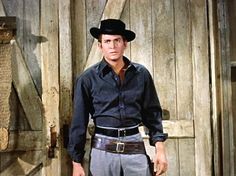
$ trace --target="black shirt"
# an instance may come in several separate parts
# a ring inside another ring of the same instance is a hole
[[[84,148],[86,140],[86,132],[89,119],[89,114],[94,121],[95,125],[111,127],[124,127],[133,126],[142,123],[149,129],[150,143],[152,146],[158,141],[165,141],[168,135],[163,133],[162,120],[162,111],[152,78],[148,70],[143,66],[139,64],[130,62],[125,56],[124,61],[128,66],[125,72],[124,79],[122,82],[118,76],[104,59],[100,62],[88,69],[77,78],[74,96],[74,110],[73,117],[70,129],[70,134],[68,147],[68,151],[74,161],[81,162],[84,155]]]

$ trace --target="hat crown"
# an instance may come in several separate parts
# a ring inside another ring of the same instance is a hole
[[[101,21],[101,25],[100,29],[103,31],[108,31],[106,32],[113,31],[120,31],[120,32],[125,30],[125,25],[121,20],[113,19],[109,19]]]
[[[133,40],[134,38],[135,40],[135,34],[134,32],[130,30],[126,30],[125,27],[126,27],[125,23],[118,19],[108,19],[101,21],[101,23],[100,28],[94,27],[91,28],[90,31],[91,34],[94,38],[99,39],[99,37],[101,34],[116,35],[121,35],[125,37],[125,38],[128,42]]]

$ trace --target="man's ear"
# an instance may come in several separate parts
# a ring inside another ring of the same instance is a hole
[[[101,49],[102,49],[102,45],[101,42],[98,42],[98,48]]]
[[[127,40],[125,40],[124,43],[125,48],[127,48],[128,44]]]

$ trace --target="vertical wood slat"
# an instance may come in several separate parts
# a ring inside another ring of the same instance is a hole
[[[72,84],[72,49],[71,26],[71,13],[70,9],[71,5],[70,0],[62,0],[64,1],[59,1],[59,40],[60,46],[59,50],[60,56],[60,65],[59,63],[60,69],[60,130],[61,128],[60,140],[62,144],[67,142],[67,139],[62,137],[68,137],[64,135],[68,133],[68,132],[63,130],[67,130],[67,128],[63,128],[64,126],[68,126],[71,119],[72,111],[72,90],[73,92]],[[64,147],[61,147],[61,165],[65,167],[61,167],[61,175],[71,175],[71,169],[70,165],[67,164],[70,163],[70,159],[67,153],[66,146],[62,146]]]
[[[53,128],[53,132],[57,133],[56,134],[56,138],[60,133],[59,106],[59,62],[58,50],[59,52],[58,43],[59,45],[58,36],[59,33],[58,28],[58,0],[41,0],[41,35],[47,38],[47,42],[41,44],[42,64],[41,66],[42,70],[42,100],[44,108],[44,116],[45,148],[45,152],[46,158],[44,162],[44,166],[43,170],[47,176],[61,175],[61,143],[56,139],[56,148],[54,148],[54,152],[55,158],[49,158],[48,153],[48,149],[51,145],[50,140],[51,142],[51,137],[50,128]]]
[[[223,175],[228,175],[233,176],[235,175],[234,171],[235,169],[234,152],[235,152],[233,128],[234,124],[233,123],[232,108],[232,104],[231,70],[228,68],[231,68],[231,62],[230,37],[230,32],[229,15],[229,10],[232,5],[230,7],[230,1],[219,0],[217,1],[218,9],[219,23],[220,35],[219,33],[220,39],[220,54],[221,74],[222,78],[221,82],[222,92],[221,99],[222,97],[221,108],[221,115],[222,149],[223,172]]]
[[[227,68],[228,56],[228,49],[227,44],[228,46],[227,40],[228,34],[229,36],[228,26],[226,25],[227,21],[226,20],[227,16],[226,7],[227,9],[226,2],[227,1],[222,0],[218,0],[218,11],[219,21],[222,23],[219,23],[220,41],[220,52],[221,78],[226,78],[220,81],[220,86],[222,87],[222,91],[221,98],[222,96],[221,109],[221,124],[220,128],[222,129],[221,132],[221,136],[222,143],[221,141],[222,147],[222,159],[223,175],[229,175],[231,176],[230,172],[231,170],[229,163],[231,156],[230,158],[231,153],[230,150],[229,131],[229,112],[226,108],[227,106],[228,92],[227,88],[228,84],[228,81],[224,80],[228,77],[227,75],[227,71],[228,67]]]
[[[177,98],[177,109],[178,119],[186,119],[184,120],[190,119],[188,120],[193,119],[193,79],[192,81],[193,75],[192,65],[191,48],[191,28],[190,9],[190,5],[189,0],[177,0],[179,1],[175,1],[175,16],[175,43],[176,65],[176,76]]]
[[[23,14],[24,14],[23,18],[21,20],[23,24],[23,42],[21,46],[24,56],[26,64],[29,70],[35,85],[35,86],[41,96],[41,67],[40,46],[40,42],[43,42],[43,37],[40,36],[40,15],[39,11],[40,5],[40,1],[38,0],[30,1],[32,0],[24,0],[24,6],[23,10],[24,10]]]
[[[174,37],[174,27],[173,0],[158,1],[154,0],[152,2],[153,11],[152,16],[153,23],[152,21],[153,29],[153,56],[154,76],[153,74],[155,84],[159,93],[159,97],[163,108],[169,110],[171,119],[176,119],[176,87],[175,64],[175,60]]]
[[[126,29],[130,29],[131,24],[130,23],[130,0],[126,0],[126,2],[123,9],[120,19],[126,24]],[[128,45],[126,49],[125,50],[124,56],[125,54],[125,56],[132,60],[131,55],[131,50],[132,42],[130,43],[128,43]]]
[[[210,51],[211,65],[211,78],[212,86],[211,90],[212,96],[211,102],[212,106],[212,123],[213,137],[212,135],[213,141],[213,150],[214,162],[213,160],[214,167],[213,165],[215,176],[219,176],[223,175],[222,172],[222,165],[221,163],[222,159],[220,154],[221,152],[221,147],[220,129],[221,103],[221,88],[220,84],[221,74],[220,67],[219,46],[219,42],[217,39],[219,35],[217,17],[217,2],[209,0],[208,0],[209,32]]]
[[[86,36],[87,32],[86,21],[86,1],[84,0],[78,0],[80,1],[74,0],[72,5],[73,9],[73,11],[71,15],[72,17],[72,22],[73,20],[71,31],[72,29],[72,36],[73,36],[72,40],[72,44],[73,52],[72,50],[73,60],[73,75],[74,79],[78,74],[82,72],[85,66],[87,57],[87,40]]]
[[[190,0],[191,4],[192,32],[192,54],[194,74],[193,80],[194,94],[194,106],[195,136],[195,154],[196,172],[196,176],[208,175],[212,175],[212,170],[208,168],[212,168],[212,153],[211,132],[210,125],[211,127],[210,118],[210,106],[209,83],[209,71],[208,48],[208,41],[206,40],[208,36],[207,27],[206,4],[205,0],[194,1]]]
[[[154,80],[163,109],[169,110],[171,120],[177,119],[176,114],[176,87],[175,64],[174,35],[174,27],[173,0],[159,0],[161,1],[152,0],[152,12],[153,46],[153,62],[154,72],[153,74]],[[179,156],[178,139],[168,139],[166,142],[167,153],[167,157],[169,162],[169,168],[167,172],[167,176],[176,176],[180,174],[179,165],[178,160],[179,162]]]
[[[146,66],[152,75],[153,73],[152,52],[152,32],[151,19],[152,21],[151,11],[146,9],[151,9],[151,1],[143,0],[139,0],[141,1],[131,1],[132,5],[130,7],[130,22],[131,30],[133,30],[136,34],[136,39],[131,43],[132,47],[131,52],[131,57],[132,61],[139,63],[145,66]]]
[[[193,119],[193,72],[192,68],[191,45],[191,26],[190,9],[190,5],[189,0],[179,0],[174,2],[174,10],[175,40],[175,44],[176,66],[176,79],[177,101],[176,107],[177,109],[177,119],[182,120]],[[178,139],[179,157],[179,162],[180,175],[195,175],[195,162],[194,157],[188,157],[195,155],[194,144],[194,139],[191,138],[187,139]]]
[[[0,16],[5,16],[5,13],[2,1],[0,1]]]
[[[231,174],[234,175],[236,174],[236,152],[235,148],[236,144],[236,33],[235,35],[236,27],[236,10],[235,12],[236,6],[236,1],[233,0],[229,1],[228,10],[229,8],[229,18],[230,36],[230,51],[231,71],[230,75],[231,83],[231,95],[232,99],[228,101],[233,103],[228,107],[231,108],[231,116],[232,120],[229,122],[232,122],[231,125],[230,141],[232,141],[231,144],[231,151],[233,152],[231,156],[232,157],[231,162],[231,170],[232,170]]]

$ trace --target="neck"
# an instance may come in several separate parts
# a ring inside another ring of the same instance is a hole
[[[116,74],[119,74],[120,70],[124,67],[125,63],[124,64],[123,56],[121,59],[115,60],[110,60],[106,59],[106,60],[108,63],[112,68]]]

